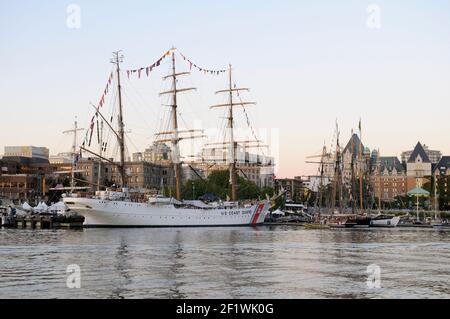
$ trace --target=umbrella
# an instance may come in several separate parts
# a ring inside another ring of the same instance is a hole
[[[417,187],[413,189],[409,191],[408,191],[407,195],[410,196],[421,196],[426,197],[430,196],[430,192],[427,191],[422,188],[418,187]]]
[[[407,192],[407,195],[413,197],[411,196],[416,196],[417,200],[416,201],[416,211],[417,221],[419,221],[419,197],[429,197],[430,195],[430,193],[422,188],[418,187],[415,188]]]

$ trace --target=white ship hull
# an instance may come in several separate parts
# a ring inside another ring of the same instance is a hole
[[[63,202],[72,210],[85,217],[84,225],[88,227],[181,227],[186,226],[190,227],[199,226],[233,226],[256,225],[263,223],[269,208],[269,201],[263,201],[257,204],[247,208],[207,208],[209,209],[177,207],[171,204],[161,205],[156,205],[149,203],[139,203],[123,201],[107,200],[87,198],[66,197]]]
[[[384,219],[376,219],[372,220],[370,226],[373,227],[396,227],[398,224],[400,220],[400,217],[397,216],[395,217]]]

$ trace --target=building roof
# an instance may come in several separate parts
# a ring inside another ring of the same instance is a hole
[[[350,152],[354,157],[359,156],[359,155],[361,151],[361,146],[362,148],[363,152],[365,148],[360,139],[356,133],[354,133],[345,147],[343,151],[343,153]]]
[[[440,160],[435,166],[434,168],[434,172],[437,170],[443,170],[444,172],[450,169],[450,156],[443,156]]]
[[[381,171],[383,171],[386,169],[390,172],[395,168],[396,171],[399,172],[404,172],[405,170],[404,166],[401,163],[399,159],[395,156],[390,156],[388,157],[380,157]]]
[[[429,158],[420,142],[418,142],[409,158],[407,162],[410,163],[414,163],[417,157],[420,156],[422,160],[422,162],[426,163],[430,163],[430,162]]]

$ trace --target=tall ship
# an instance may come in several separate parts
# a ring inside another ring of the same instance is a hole
[[[180,141],[187,138],[184,133],[191,133],[198,130],[180,130],[178,124],[178,118],[177,114],[178,102],[177,98],[179,93],[192,90],[195,88],[179,88],[178,83],[178,77],[190,74],[190,72],[177,72],[175,55],[176,49],[172,48],[164,55],[171,58],[171,70],[164,80],[171,80],[171,89],[161,92],[160,95],[168,95],[170,99],[171,126],[169,130],[157,133],[160,142],[170,142],[172,150],[172,162],[175,180],[175,197],[159,195],[151,197],[144,201],[137,201],[131,198],[127,182],[127,173],[125,167],[125,129],[123,113],[121,78],[121,67],[122,57],[120,52],[115,52],[112,62],[115,66],[115,74],[117,82],[117,91],[118,113],[117,117],[118,129],[115,131],[100,111],[100,107],[96,107],[96,115],[101,116],[114,132],[114,136],[118,143],[120,161],[116,162],[83,146],[79,147],[81,151],[87,152],[99,159],[100,163],[104,161],[116,166],[120,174],[121,188],[113,190],[96,190],[95,195],[85,196],[80,196],[73,190],[67,194],[63,195],[63,200],[67,207],[85,217],[84,225],[88,227],[172,227],[195,226],[236,226],[257,225],[263,223],[270,206],[269,198],[262,200],[256,200],[249,204],[245,205],[237,201],[237,181],[236,154],[237,142],[234,138],[233,130],[234,120],[233,111],[235,107],[244,107],[255,103],[236,99],[235,95],[242,91],[247,91],[247,88],[238,88],[233,84],[231,64],[228,70],[228,87],[215,93],[227,95],[227,103],[211,106],[211,108],[227,108],[227,128],[229,132],[229,140],[224,144],[228,145],[231,155],[228,165],[231,193],[230,200],[226,201],[205,202],[198,200],[182,200],[181,195],[182,162],[180,158]],[[75,163],[77,155],[74,150],[72,170],[76,169]]]

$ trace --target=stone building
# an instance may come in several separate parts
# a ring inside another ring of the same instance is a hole
[[[379,198],[383,201],[388,201],[386,202],[394,201],[397,196],[405,195],[407,191],[407,181],[405,168],[397,157],[393,156],[387,157],[379,157],[377,162],[374,166],[370,177],[375,197]]]
[[[132,161],[135,162],[143,162],[141,161],[155,163],[166,164],[170,163],[172,156],[171,149],[168,145],[161,143],[155,143],[152,145],[143,152],[132,153]]]
[[[411,154],[406,163],[407,179],[407,189],[408,191],[416,187],[423,187],[424,184],[429,181],[432,174],[432,163],[429,158],[425,150],[420,142],[418,142],[415,147]]]
[[[161,185],[168,186],[173,186],[173,171],[172,166],[164,165],[160,165],[148,162],[141,161],[139,162],[125,162],[125,171],[126,169],[128,187],[139,190],[157,189],[161,188]],[[98,184],[109,187],[113,185],[120,186],[121,182],[120,170],[117,165],[103,162],[101,164],[101,168],[99,171],[99,160],[89,158],[87,159],[83,159],[77,162],[76,170],[80,170],[81,178],[87,181],[87,185],[91,185],[91,189],[95,190]],[[71,164],[64,163],[62,164],[55,164],[59,170],[71,170]],[[84,183],[78,182],[79,186]]]
[[[286,200],[300,201],[301,198],[305,191],[305,189],[302,178],[300,177],[295,177],[293,178],[285,178],[275,179],[274,183],[275,185],[275,190],[277,193],[283,190],[286,191]]]
[[[274,187],[274,180],[275,176],[274,171],[274,161],[273,157],[248,152],[245,146],[241,145],[237,145],[236,150],[236,166],[238,175],[247,179],[255,184],[259,187]],[[225,148],[209,148],[203,149],[200,156],[203,164],[197,164],[196,167],[200,167],[204,173],[206,178],[210,172],[221,170],[227,170],[228,166],[229,158],[228,159],[229,151]]]
[[[439,205],[439,209],[444,210],[450,210],[450,156],[443,156],[440,160],[435,166],[433,171],[434,179],[437,183],[436,191]]]
[[[441,151],[435,150],[430,150],[428,146],[424,144],[420,146],[422,146],[424,153],[425,153],[432,164],[436,164],[439,162],[442,155]],[[415,149],[407,151],[403,151],[401,154],[401,162],[403,163],[407,163],[408,161]]]

